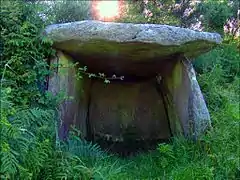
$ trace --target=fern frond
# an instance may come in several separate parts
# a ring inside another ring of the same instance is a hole
[[[42,126],[47,123],[45,122],[53,121],[54,117],[54,111],[52,110],[46,110],[38,108],[31,108],[33,109],[28,109],[20,110],[16,118],[13,122],[13,124],[18,126],[19,127],[24,127],[28,128],[32,126],[33,125]]]
[[[9,147],[7,148],[9,149],[5,149],[3,146],[0,153],[1,161],[1,166],[0,173],[3,174],[7,174],[12,175],[16,174],[18,170],[19,162],[17,159],[17,157],[19,154],[13,150],[10,149],[9,146],[10,145],[4,144]]]
[[[43,167],[45,163],[49,157],[49,153],[53,151],[52,146],[52,142],[48,139],[53,137],[51,137],[52,127],[54,120],[54,112],[50,110],[46,110],[38,108],[34,108],[30,109],[26,109],[18,111],[14,116],[11,121],[1,121],[1,134],[4,134],[1,144],[1,152],[0,156],[1,160],[1,173],[13,175],[11,177],[15,178],[21,176],[31,177],[31,176],[36,177]],[[19,154],[15,153],[18,152]]]
[[[85,139],[81,139],[78,137],[75,136],[71,138],[67,141],[66,147],[67,151],[72,153],[80,157],[97,158],[103,157],[107,155],[106,154],[105,152],[101,150],[100,146],[98,144],[94,144],[91,142],[86,141]]]

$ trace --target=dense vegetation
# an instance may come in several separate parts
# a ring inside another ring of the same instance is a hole
[[[48,23],[65,22],[86,19],[90,19],[89,2],[85,1],[74,1],[52,2],[51,6],[45,4],[41,1],[1,1],[1,17],[0,21],[1,31],[1,47],[0,51],[1,59],[0,71],[1,75],[1,101],[0,142],[0,179],[115,179],[210,179],[235,179],[240,178],[239,153],[239,63],[240,56],[236,24],[231,30],[223,31],[224,24],[233,22],[229,18],[237,18],[237,1],[206,0],[197,5],[191,5],[189,1],[182,1],[181,9],[173,9],[178,1],[166,0],[159,1],[144,4],[143,1],[131,2],[128,10],[123,18],[117,21],[134,22],[165,23],[187,27],[192,27],[188,22],[198,21],[200,14],[202,19],[201,28],[208,30],[220,32],[224,37],[224,43],[210,52],[201,56],[194,61],[194,65],[198,74],[198,79],[212,116],[213,129],[196,142],[189,141],[181,137],[173,138],[169,144],[159,144],[157,150],[124,159],[108,155],[95,144],[90,143],[78,138],[78,130],[74,129],[67,142],[59,142],[57,130],[59,120],[57,112],[59,103],[64,100],[64,96],[53,96],[46,92],[46,77],[51,73],[51,69],[46,60],[55,54],[51,48],[52,42],[41,34],[43,29]],[[194,13],[187,17],[183,15],[187,8],[194,8]],[[162,2],[162,6],[158,7],[156,2]],[[147,15],[143,13],[145,7],[148,11]]]

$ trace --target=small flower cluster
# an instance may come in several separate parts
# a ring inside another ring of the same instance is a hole
[[[87,72],[87,66],[82,67],[78,68],[79,72],[78,71],[77,77],[78,79],[82,79],[84,77],[81,75],[86,75],[90,78],[96,78],[103,79],[104,83],[109,84],[110,82],[110,80],[115,80],[119,79],[120,80],[124,80],[124,76],[117,77],[115,74],[110,77],[108,77],[103,73],[97,73],[99,74],[91,73]]]

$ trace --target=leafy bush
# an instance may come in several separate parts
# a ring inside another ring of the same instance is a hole
[[[235,41],[231,41],[230,43],[224,43],[212,51],[197,58],[194,63],[195,68],[198,73],[198,79],[210,109],[218,111],[220,107],[221,108],[226,104],[229,97],[225,95],[222,91],[219,91],[219,88],[222,89],[226,88],[240,77],[239,66],[239,61],[240,57],[239,52],[237,45]]]
[[[1,19],[0,23],[1,29],[1,41],[3,46],[1,53],[1,114],[1,136],[0,149],[1,167],[0,171],[2,178],[19,179],[25,178],[30,179],[39,173],[52,148],[52,141],[54,138],[52,125],[54,124],[54,109],[45,109],[34,106],[33,101],[38,101],[42,95],[39,89],[47,73],[47,63],[44,59],[52,54],[51,46],[51,42],[40,36],[40,31],[43,23],[40,18],[34,15],[35,11],[29,6],[21,1],[3,1],[1,4]]]
[[[198,7],[198,11],[199,11],[203,14],[204,18],[204,22],[206,26],[212,29],[222,32],[223,30],[223,26],[228,18],[229,18],[234,15],[231,7],[228,0],[207,0],[202,3],[200,3]]]
[[[80,137],[80,133],[75,127],[73,132],[72,130],[67,141],[63,144],[62,149],[65,149],[63,150],[79,157],[83,160],[84,158],[89,165],[93,165],[97,160],[105,157],[106,159],[107,155],[106,152],[102,151],[99,145],[98,144],[94,144],[91,142],[86,141],[85,139],[81,139]]]
[[[170,10],[170,6],[174,3],[171,1],[166,1],[163,3],[159,1],[149,1],[145,6],[143,1],[126,1],[125,4],[126,4],[123,15],[120,19],[116,20],[122,22],[141,23],[146,23],[161,24],[176,25],[180,25],[180,19],[173,15],[173,14]],[[164,6],[160,8],[161,7],[157,4],[161,4]]]
[[[57,146],[55,136],[55,123],[56,119],[54,110],[48,109],[31,108],[19,109],[11,107],[12,104],[7,97],[12,95],[10,89],[3,89],[1,96],[1,119],[0,128],[1,140],[0,145],[1,149],[0,154],[0,173],[2,179],[78,179],[79,177],[82,179],[90,179],[94,177],[98,179],[106,179],[104,178],[113,179],[121,170],[121,166],[119,166],[117,162],[112,159],[95,144],[89,143],[84,140],[79,139],[78,136],[72,135],[67,142],[61,142],[62,146]]]
[[[2,89],[1,94],[1,114],[1,132],[0,130],[1,137],[1,141],[0,145],[1,149],[0,154],[1,161],[0,165],[1,167],[0,171],[3,177],[12,179],[25,178],[30,178],[36,176],[40,171],[45,161],[49,155],[48,153],[52,150],[52,144],[51,140],[53,139],[54,135],[51,127],[55,124],[53,123],[54,117],[54,111],[35,108],[20,109],[14,108],[8,98],[11,94],[11,91],[8,87],[7,89]]]
[[[0,25],[2,30],[1,35],[1,41],[3,45],[3,50],[1,54],[1,66],[0,68],[2,76],[2,80],[6,86],[11,87],[12,93],[11,100],[14,104],[23,106],[27,105],[34,100],[38,100],[42,96],[39,88],[44,90],[45,82],[46,75],[48,74],[48,67],[46,59],[54,53],[51,47],[52,43],[47,39],[41,36],[41,30],[44,24],[39,17],[34,14],[36,12],[27,5],[25,5],[20,1],[4,1],[1,5],[1,18]],[[26,16],[27,13],[30,16]]]
[[[44,6],[49,10],[45,11],[47,10],[42,10],[43,13],[45,13],[46,17],[52,21],[51,23],[65,23],[84,20],[89,19],[91,19],[91,10],[90,12],[91,5],[91,1],[80,1],[78,0],[74,1],[64,0],[62,1],[58,1],[46,2],[49,3]],[[49,6],[49,7],[47,7],[45,6]],[[48,5],[49,4],[50,4],[50,6]]]

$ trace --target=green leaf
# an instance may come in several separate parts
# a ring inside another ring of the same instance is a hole
[[[110,82],[107,78],[106,80],[105,78],[104,83],[109,84]]]

